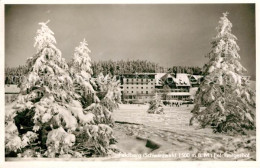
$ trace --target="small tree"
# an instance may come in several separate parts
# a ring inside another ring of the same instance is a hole
[[[224,13],[219,22],[219,26],[217,28],[218,33],[212,42],[212,49],[207,56],[209,57],[209,62],[204,67],[204,73],[205,77],[203,82],[201,83],[195,98],[195,105],[193,111],[192,109],[193,116],[191,120],[191,125],[194,118],[197,119],[202,127],[212,126],[215,132],[221,132],[240,133],[245,134],[247,129],[255,129],[255,117],[254,113],[255,103],[253,99],[254,93],[250,88],[247,80],[242,75],[247,71],[239,62],[240,57],[238,53],[239,48],[236,42],[237,38],[231,33],[232,24],[227,17],[227,13]]]
[[[160,96],[159,97],[157,93],[155,93],[155,95],[152,101],[149,102],[150,106],[149,104],[149,108],[147,112],[149,113],[156,114],[164,114],[163,104],[162,104]]]

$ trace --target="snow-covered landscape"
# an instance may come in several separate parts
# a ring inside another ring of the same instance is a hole
[[[233,25],[229,19],[229,12],[224,12],[219,19],[216,35],[212,38],[210,51],[206,54],[207,62],[203,63],[203,67],[183,66],[163,67],[148,61],[121,61],[93,62],[92,52],[87,41],[83,36],[74,48],[71,60],[66,60],[58,46],[49,21],[39,23],[34,42],[35,53],[27,58],[26,65],[13,68],[6,68],[5,86],[5,153],[6,161],[55,160],[85,161],[92,160],[127,161],[131,160],[140,161],[213,161],[256,161],[256,85],[241,62],[236,36],[231,33]]]
[[[255,142],[256,141],[254,133],[250,136],[224,136],[221,134],[214,134],[210,128],[205,129],[201,129],[197,126],[189,126],[189,121],[191,117],[191,113],[190,112],[194,105],[189,106],[175,107],[165,107],[165,115],[151,114],[146,114],[147,105],[121,105],[120,110],[116,110],[113,115],[116,121],[115,132],[119,131],[129,136],[126,136],[121,138],[122,134],[117,134],[119,139],[118,146],[123,152],[136,154],[139,153],[148,153],[149,149],[144,147],[147,143],[142,142],[140,139],[149,140],[153,141],[159,145],[159,148],[150,150],[152,154],[169,154],[173,153],[177,154],[186,153],[190,156],[186,157],[182,156],[163,158],[167,160],[212,160],[213,158],[209,156],[200,158],[191,156],[192,154],[205,153],[217,153],[215,154],[223,153],[222,157],[215,157],[216,160],[255,160],[256,155]],[[224,153],[229,154],[249,153],[249,157],[246,156],[242,158],[229,157],[224,157]],[[149,158],[140,158],[151,160],[156,159],[147,157]],[[126,145],[128,142],[134,145]],[[135,144],[139,142],[140,146]],[[246,149],[245,146],[251,146]],[[236,147],[240,145],[240,148]]]
[[[118,109],[113,113],[114,121],[115,119],[114,133],[117,140],[116,148],[120,151],[120,154],[114,154],[109,157],[81,158],[66,158],[72,160],[137,160],[169,160],[173,161],[184,160],[224,160],[231,161],[240,160],[251,161],[256,159],[256,136],[254,132],[249,136],[231,136],[220,134],[214,134],[210,128],[204,129],[199,128],[199,126],[189,126],[189,121],[192,115],[190,112],[194,105],[187,106],[185,105],[181,107],[164,107],[166,115],[154,114],[149,114],[145,111],[148,109],[148,105],[133,105],[121,104]],[[12,105],[6,106],[6,111],[9,111]],[[160,154],[173,155],[175,156],[160,156]],[[149,145],[149,141],[151,141],[156,145]],[[7,160],[19,160],[12,158],[7,158]],[[243,157],[238,155],[242,153],[246,154]],[[26,158],[23,160],[29,160],[33,159],[28,156],[30,158]],[[217,158],[217,155],[223,154]],[[197,156],[201,153],[201,157]],[[43,158],[39,160],[47,160]],[[216,153],[214,155],[208,155]]]

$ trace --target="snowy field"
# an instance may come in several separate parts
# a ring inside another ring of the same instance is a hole
[[[145,113],[149,105],[130,105],[122,104],[119,109],[113,113],[116,124],[115,130],[118,141],[117,145],[120,150],[129,155],[124,155],[131,160],[255,160],[255,137],[254,133],[249,137],[238,136],[234,137],[221,134],[214,134],[210,128],[201,129],[197,126],[189,126],[189,121],[191,117],[191,110],[194,105],[184,105],[180,107],[165,107],[165,114],[163,115]],[[145,154],[151,152],[155,157],[139,157],[133,154],[142,154],[142,156],[146,156]],[[173,154],[164,158],[160,157],[155,158],[159,154]],[[156,145],[151,146],[146,142],[151,141]],[[199,154],[204,154],[200,158]],[[124,158],[119,159],[124,161]]]
[[[114,129],[118,143],[116,145],[121,152],[121,153],[111,157],[99,158],[70,158],[64,159],[73,161],[82,160],[123,160],[169,160],[173,161],[184,160],[188,161],[195,160],[255,160],[256,157],[255,138],[254,132],[251,137],[242,136],[234,137],[221,134],[214,134],[210,128],[203,129],[199,129],[198,126],[189,126],[189,120],[191,116],[190,110],[192,109],[193,105],[184,105],[180,107],[165,107],[165,114],[163,115],[145,113],[149,105],[137,105],[121,104],[119,109],[114,112],[113,116],[116,122]],[[33,158],[6,158],[7,161],[30,160]],[[46,161],[51,159],[43,158],[34,158],[33,160]],[[10,110],[10,105],[6,105],[6,111]],[[59,158],[54,158],[50,160],[64,160]]]

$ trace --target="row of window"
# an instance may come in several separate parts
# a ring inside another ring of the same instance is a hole
[[[135,83],[131,82],[133,83],[129,82],[124,83],[127,84],[134,84],[139,85],[139,83]],[[149,83],[140,83],[140,85],[148,85]],[[151,85],[155,84],[154,83],[150,83],[150,86]]]
[[[172,89],[170,90],[166,90],[169,92],[189,92],[189,89]],[[159,92],[165,92],[165,90],[163,89],[155,89]]]
[[[127,82],[132,81],[139,81],[143,82],[144,81],[148,82],[149,81],[153,81],[153,79],[148,80],[150,79],[139,79],[141,80],[137,79],[132,79],[134,78],[130,79],[126,79]]]
[[[129,95],[124,97],[126,98],[124,99],[147,99],[150,97],[144,96],[146,97],[138,97],[134,95]],[[151,96],[150,98],[151,99]]]
[[[167,97],[176,98],[189,98],[189,96],[184,95],[186,96],[180,96],[174,95],[176,96],[169,96]]]
[[[144,89],[144,87],[140,87],[140,89]],[[130,87],[126,87],[126,89],[129,89]],[[135,87],[131,87],[133,90],[134,88]],[[137,90],[139,87],[136,87]],[[148,87],[145,88],[148,89]],[[150,88],[153,89],[153,87]]]
[[[139,92],[142,94],[146,93],[144,94],[149,94],[149,91],[144,92],[144,91]],[[129,92],[131,91],[127,91],[127,93],[134,93],[134,91]],[[136,93],[139,94],[138,90]]]

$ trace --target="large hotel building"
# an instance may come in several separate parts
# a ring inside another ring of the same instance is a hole
[[[186,74],[176,73],[178,74],[166,73],[137,73],[133,74],[121,74],[119,77],[121,82],[121,86],[123,94],[123,101],[126,103],[147,103],[151,101],[156,92],[162,96],[164,102],[171,103],[179,101],[190,101],[191,99],[190,88],[194,85],[200,83],[201,76],[197,76]],[[192,84],[190,83],[192,78]]]

